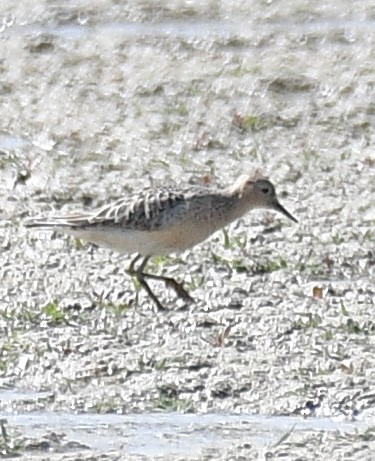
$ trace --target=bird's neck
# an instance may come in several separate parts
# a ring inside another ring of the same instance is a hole
[[[222,195],[219,204],[219,212],[221,220],[221,225],[227,225],[239,218],[243,216],[246,212],[255,207],[249,202],[248,197],[244,197],[244,196],[237,192],[231,193],[226,193]]]

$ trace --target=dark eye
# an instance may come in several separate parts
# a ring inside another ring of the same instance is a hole
[[[267,187],[262,187],[261,190],[265,195],[268,195],[270,193],[270,189]]]

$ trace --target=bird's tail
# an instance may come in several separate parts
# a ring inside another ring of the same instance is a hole
[[[44,218],[32,218],[26,219],[23,223],[25,227],[30,228],[42,228],[67,227],[71,227],[71,223],[70,225],[66,220],[62,218],[57,218],[55,217],[48,220]]]
[[[28,228],[72,228],[86,226],[89,222],[89,215],[80,213],[63,216],[54,216],[49,219],[43,218],[32,218],[24,220],[24,226]]]

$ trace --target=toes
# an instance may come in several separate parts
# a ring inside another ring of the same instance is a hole
[[[178,283],[176,280],[172,279],[168,279],[167,281],[166,279],[166,284],[172,288],[173,288],[177,295],[178,296],[186,301],[192,302],[196,302],[194,300],[188,292],[184,289],[183,284],[184,283]]]

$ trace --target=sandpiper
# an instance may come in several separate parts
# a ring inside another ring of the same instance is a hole
[[[268,179],[241,175],[233,185],[223,189],[215,189],[204,186],[192,186],[188,188],[167,187],[158,189],[146,188],[139,193],[116,201],[92,212],[80,212],[64,216],[55,216],[50,219],[40,218],[25,221],[26,227],[52,228],[75,237],[124,253],[136,254],[127,270],[128,274],[135,277],[160,310],[163,306],[146,281],[146,279],[161,280],[174,290],[178,296],[187,301],[194,301],[182,284],[169,277],[144,272],[145,267],[152,256],[184,251],[207,239],[211,234],[244,215],[247,211],[260,208],[269,209],[279,212],[293,221],[298,222],[278,201],[274,187]]]

